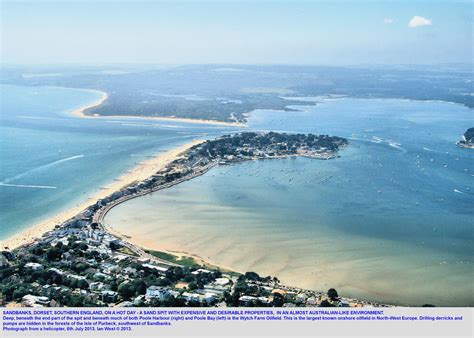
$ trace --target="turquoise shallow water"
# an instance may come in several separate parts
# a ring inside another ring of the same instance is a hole
[[[368,100],[350,99],[328,100],[321,98],[317,107],[306,107],[299,112],[255,111],[250,120],[251,129],[333,134],[348,137],[351,142],[338,159],[327,161],[296,159],[261,161],[217,168],[203,176],[156,194],[127,202],[112,210],[105,221],[146,245],[198,254],[215,263],[242,271],[254,270],[263,274],[277,275],[285,282],[300,286],[325,290],[335,286],[342,294],[399,304],[420,305],[426,303],[448,306],[474,305],[473,286],[474,154],[472,150],[458,148],[455,143],[466,129],[472,125],[472,111],[462,106],[443,102],[421,102],[398,100]]]
[[[96,92],[84,90],[50,87],[28,87],[1,85],[0,138],[0,239],[7,238],[36,222],[83,201],[100,187],[105,185],[137,163],[158,152],[167,150],[198,137],[209,137],[226,129],[224,128],[206,125],[119,119],[94,120],[71,117],[67,113],[78,107],[97,100],[101,96]]]

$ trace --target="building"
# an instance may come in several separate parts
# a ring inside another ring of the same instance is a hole
[[[169,298],[171,296],[170,291],[168,288],[157,286],[151,286],[147,288],[145,297],[148,299],[154,298],[158,298],[160,300],[165,300]]]
[[[31,295],[32,294],[28,294],[24,296],[23,297],[21,303],[23,308],[24,307],[42,307],[49,306],[50,304],[49,298],[47,297]]]
[[[216,278],[214,281],[215,286],[216,285],[223,286],[228,286],[230,282],[231,281],[227,278],[223,277],[219,278]]]
[[[117,292],[108,290],[104,291],[102,291],[101,294],[102,301],[105,303],[115,303],[117,300]]]
[[[64,275],[64,271],[61,270],[56,268],[51,268],[47,271],[52,272],[53,272],[59,275]]]
[[[258,299],[257,297],[250,296],[244,295],[239,298],[239,302],[240,306],[249,306],[255,303]]]
[[[143,267],[157,270],[161,272],[165,272],[169,269],[167,268],[158,266],[150,264],[147,263],[142,265]]]
[[[182,295],[182,296],[185,300],[189,302],[190,301],[200,302],[201,300],[201,295],[196,293],[192,293],[184,292]]]
[[[89,286],[90,291],[93,292],[100,292],[104,290],[105,284],[101,282],[92,282]]]
[[[128,276],[132,276],[132,277],[137,275],[137,269],[131,267],[127,267],[121,271]]]
[[[43,270],[44,266],[38,263],[30,262],[26,264],[25,263],[25,268],[30,269],[34,271],[39,271]]]
[[[201,302],[205,302],[209,304],[213,302],[216,298],[216,294],[208,292],[207,292],[203,295],[201,295],[200,300]]]

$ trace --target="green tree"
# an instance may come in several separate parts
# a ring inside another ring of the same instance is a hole
[[[327,292],[328,297],[333,301],[337,300],[338,296],[339,297],[337,292],[334,288],[330,288]]]
[[[282,295],[278,293],[274,293],[273,296],[273,306],[276,307],[282,307],[284,303],[284,299],[283,295]]]
[[[323,300],[320,304],[319,307],[334,307],[334,305],[327,300]]]
[[[62,254],[60,249],[56,247],[51,247],[51,248],[47,250],[46,255],[47,260],[52,261],[60,259]]]
[[[21,300],[21,298],[27,294],[28,294],[28,289],[22,285],[21,286],[17,288],[17,289],[13,291],[12,298],[17,301]]]
[[[89,285],[87,281],[83,279],[82,279],[78,281],[77,286],[77,287],[81,289],[86,290],[89,288]]]
[[[123,282],[118,286],[118,290],[117,292],[125,299],[129,299],[133,296],[135,295],[135,289],[132,283],[127,282]]]

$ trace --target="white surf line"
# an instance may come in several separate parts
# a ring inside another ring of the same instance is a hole
[[[393,148],[400,150],[404,152],[406,152],[406,150],[400,146],[401,144],[393,142],[388,142],[388,145],[392,147]]]
[[[11,181],[22,177],[33,172],[35,172],[42,169],[47,168],[60,163],[80,158],[84,157],[84,155],[75,155],[77,156],[73,156],[55,161],[51,163],[32,169],[17,175],[6,179],[2,182],[0,183],[7,183]]]
[[[30,188],[47,189],[57,189],[57,187],[53,186],[34,185],[13,184],[11,184],[0,182],[0,186],[15,187],[26,188]]]
[[[364,142],[376,144],[385,145],[390,147],[401,151],[405,153],[408,151],[400,146],[401,145],[400,143],[392,142],[378,138],[376,139],[367,139],[352,137],[345,137],[349,140],[361,141]]]

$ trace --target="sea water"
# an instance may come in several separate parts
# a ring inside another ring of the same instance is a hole
[[[77,204],[85,202],[89,196],[138,163],[162,151],[168,150],[197,138],[212,137],[230,128],[225,128],[207,125],[128,119],[84,119],[71,116],[71,111],[99,99],[101,94],[95,91],[52,87],[32,87],[1,85],[0,134],[0,240],[5,239],[36,223]]]
[[[258,110],[252,113],[249,123],[250,129],[339,135],[350,139],[349,147],[340,151],[340,158],[325,161],[302,158],[257,161],[215,168],[205,175],[163,191],[127,202],[115,208],[107,215],[106,222],[146,246],[197,254],[213,263],[240,271],[255,271],[263,275],[274,275],[291,285],[320,290],[334,287],[343,295],[402,305],[421,305],[427,303],[443,306],[473,306],[474,222],[474,150],[457,148],[455,143],[473,122],[472,111],[464,106],[443,102],[343,98],[339,99],[316,98],[317,106],[294,106],[301,111],[291,112]]]

